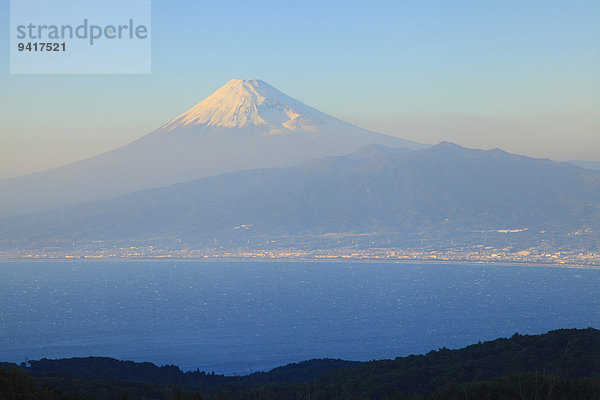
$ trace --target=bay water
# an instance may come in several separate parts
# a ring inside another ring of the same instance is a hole
[[[29,359],[98,356],[108,356],[120,359],[179,365],[183,369],[240,375],[313,358],[340,358],[350,360],[370,360],[424,353],[441,347],[458,348],[481,341],[519,334],[537,334],[560,328],[600,328],[600,270],[535,266],[334,262],[261,262],[116,261],[108,262],[0,262],[0,361],[21,362]]]

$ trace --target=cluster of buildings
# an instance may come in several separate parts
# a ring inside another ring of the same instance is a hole
[[[399,262],[452,262],[546,264],[572,266],[600,267],[600,252],[573,250],[558,251],[538,248],[520,249],[516,250],[508,247],[499,249],[491,246],[475,245],[476,246],[445,249],[421,248],[359,248],[349,247],[322,249],[279,248],[275,247],[262,249],[250,248],[229,249],[209,248],[191,249],[187,248],[169,249],[152,246],[98,247],[67,249],[59,247],[47,247],[34,251],[22,250],[0,251],[0,260],[148,260],[172,259],[195,260],[298,260],[315,261],[321,260],[338,261],[376,261]]]

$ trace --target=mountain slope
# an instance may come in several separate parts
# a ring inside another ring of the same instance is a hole
[[[600,170],[600,161],[587,161],[573,160],[569,160],[570,163],[580,167],[592,170]]]
[[[243,169],[282,166],[288,166],[317,157],[346,154],[368,143],[376,143],[397,147],[423,148],[427,146],[362,129],[327,115],[295,100],[260,80],[244,80],[234,79],[185,113],[151,133],[121,148],[65,166],[32,174],[0,181],[0,216],[18,215],[87,201],[112,198],[123,194]]]
[[[311,161],[292,167],[241,171],[132,194],[111,200],[83,204],[58,210],[0,220],[0,239],[7,243],[16,240],[34,241],[127,240],[178,238],[230,237],[237,234],[278,236],[352,232],[356,233],[385,232],[431,234],[444,232],[450,235],[465,232],[505,229],[554,230],[566,233],[586,229],[597,233],[600,227],[600,172],[587,170],[569,164],[508,154],[500,150],[485,151],[468,149],[449,143],[442,143],[431,148],[414,151],[370,145],[348,156],[332,157]]]
[[[356,128],[303,104],[279,91],[261,80],[245,80],[233,79],[219,89],[215,93],[172,121],[164,125],[161,129],[169,131],[181,128],[196,128],[245,128],[258,129],[271,134],[278,134],[292,132],[304,132],[319,133],[326,125],[345,124],[351,129]]]

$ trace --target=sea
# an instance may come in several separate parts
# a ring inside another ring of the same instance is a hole
[[[43,358],[102,356],[180,366],[184,370],[201,370],[229,375],[242,375],[312,358],[335,358],[363,361],[426,353],[443,347],[454,349],[482,341],[519,334],[538,334],[561,328],[600,328],[600,269],[505,265],[331,262],[215,262],[167,261],[52,262],[0,262],[0,361],[21,362]]]

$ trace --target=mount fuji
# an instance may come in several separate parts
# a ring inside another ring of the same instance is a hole
[[[106,199],[133,192],[243,169],[290,166],[314,158],[348,154],[367,144],[375,144],[413,149],[426,149],[426,145],[363,129],[323,113],[288,96],[261,80],[249,80],[233,79],[204,100],[160,128],[125,146],[72,164],[40,172],[0,181],[0,216],[16,215],[45,210],[87,201]]]

